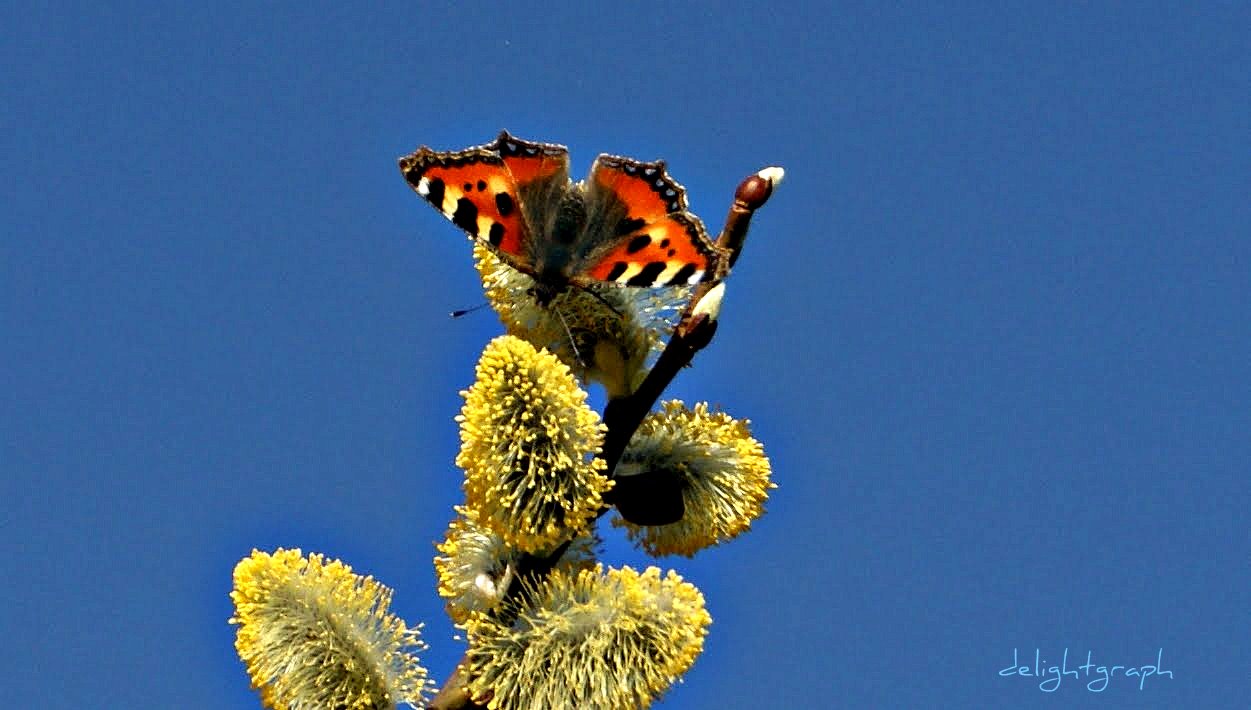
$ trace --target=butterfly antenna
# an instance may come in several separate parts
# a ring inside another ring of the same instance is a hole
[[[553,307],[551,310],[556,314],[566,332],[572,350],[578,363],[585,368],[586,364],[581,357],[574,338],[570,329],[563,315],[559,309]]]
[[[468,314],[479,310],[489,305],[489,302],[484,302],[472,307],[453,311],[449,314],[451,318],[459,318]]]

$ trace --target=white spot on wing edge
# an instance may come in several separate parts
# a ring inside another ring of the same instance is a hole
[[[689,285],[693,285],[698,284],[701,280],[706,270],[697,270],[688,278],[686,283]]]
[[[430,191],[429,186],[429,179],[426,177],[422,177],[419,181],[416,188],[417,193],[423,197],[428,197]]]

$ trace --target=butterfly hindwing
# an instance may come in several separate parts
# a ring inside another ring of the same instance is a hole
[[[585,187],[586,222],[581,240],[586,244],[574,276],[632,286],[659,286],[691,284],[724,276],[725,260],[708,236],[700,219],[686,211],[685,189],[669,176],[662,161],[647,163],[610,155],[602,155],[595,161]]]
[[[694,218],[684,213],[675,213],[648,224],[616,246],[585,272],[593,278],[628,286],[662,286],[694,284],[716,275],[717,258],[714,247],[703,233],[702,225]],[[700,244],[706,244],[708,251],[702,251]]]
[[[424,147],[400,160],[400,168],[411,187],[455,224],[474,237],[488,243],[512,263],[528,260],[528,230],[519,203],[518,186],[505,161],[491,144],[455,152],[438,152]]]

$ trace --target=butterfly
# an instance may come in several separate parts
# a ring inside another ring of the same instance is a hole
[[[399,160],[400,170],[411,187],[457,226],[492,249],[507,265],[534,278],[533,297],[543,307],[570,286],[585,289],[601,282],[641,288],[699,283],[724,278],[728,269],[728,254],[712,242],[699,218],[687,211],[685,191],[667,172],[664,161],[647,162],[606,154],[596,157],[586,181],[575,183],[570,179],[568,149],[561,145],[521,140],[504,131],[494,142],[453,152],[439,152],[424,146]]]

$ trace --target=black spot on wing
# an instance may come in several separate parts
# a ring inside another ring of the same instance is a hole
[[[677,285],[686,284],[689,279],[693,276],[697,269],[695,264],[688,263],[681,268],[667,283],[670,285]]]
[[[478,227],[477,223],[478,211],[476,206],[468,198],[462,197],[457,201],[456,208],[452,216],[453,223],[470,233],[476,236],[478,233]]]
[[[508,217],[513,211],[515,207],[514,201],[508,193],[504,192],[500,192],[495,195],[495,203],[501,217]]]
[[[627,262],[616,262],[611,270],[606,276],[606,281],[615,281],[625,272],[628,267]]]
[[[646,224],[644,220],[639,218],[622,218],[617,225],[615,231],[615,236],[623,236],[638,231]]]
[[[427,190],[426,199],[441,211],[445,192],[445,184],[443,180],[439,178],[427,179]]]
[[[504,226],[498,222],[493,222],[489,231],[488,240],[492,246],[498,247],[502,242],[505,232]]]
[[[627,245],[626,250],[628,254],[635,254],[648,246],[651,241],[651,236],[644,234],[634,237]]]
[[[486,181],[479,179],[476,184],[478,191],[485,191],[487,186]]]
[[[626,285],[631,286],[650,286],[655,284],[656,279],[667,267],[666,263],[662,262],[650,262],[638,273],[627,281]]]

